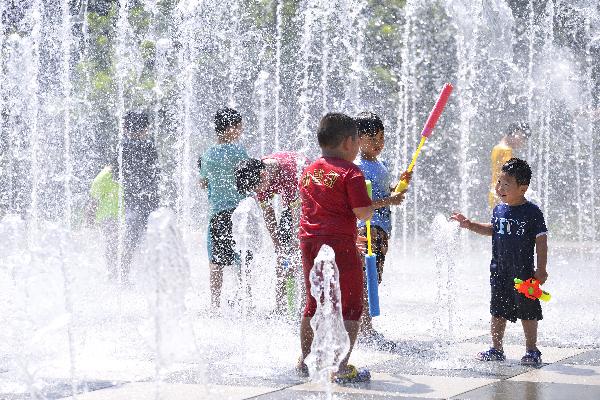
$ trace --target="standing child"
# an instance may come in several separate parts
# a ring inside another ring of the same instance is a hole
[[[299,267],[298,246],[297,238],[300,214],[298,184],[301,173],[308,164],[308,160],[303,154],[292,152],[279,152],[264,157],[260,160],[256,159],[249,159],[239,164],[236,170],[236,181],[237,189],[242,195],[252,191],[256,192],[256,198],[262,208],[264,220],[277,254],[277,261],[276,274],[277,278],[276,299],[276,313],[284,316],[286,308],[286,283],[289,278],[294,279],[294,271]],[[276,194],[279,195],[283,207],[278,224],[272,200]]]
[[[384,147],[384,125],[378,115],[370,112],[363,112],[357,116],[356,120],[360,144],[359,158],[356,162],[366,179],[372,182],[372,198],[375,205],[389,197],[393,190],[391,176],[386,164],[378,159]],[[381,283],[385,258],[388,248],[388,239],[392,229],[391,218],[391,210],[389,206],[375,209],[371,221],[371,235],[373,252],[376,256],[378,276],[378,282]],[[382,334],[374,330],[371,317],[368,311],[368,299],[365,292],[364,309],[361,321],[359,341],[378,348],[391,350],[395,346],[394,342],[387,341]],[[364,221],[359,221],[359,235],[366,236],[366,227]],[[409,182],[413,173],[405,172],[401,178]]]
[[[543,284],[548,276],[546,269],[547,259],[547,231],[542,211],[534,204],[526,200],[524,196],[530,182],[532,172],[528,164],[524,160],[513,158],[503,164],[495,189],[497,195],[503,202],[494,208],[491,223],[474,222],[457,212],[450,217],[459,222],[461,226],[482,235],[492,236],[492,257],[490,265],[491,300],[490,307],[492,348],[478,354],[478,359],[484,361],[504,361],[503,340],[507,320],[514,322],[519,318],[522,323],[526,344],[526,352],[520,364],[536,366],[542,364],[541,353],[537,347],[537,337],[538,321],[542,319],[541,301],[528,299],[514,289],[514,277],[524,280],[534,278]],[[534,247],[537,254],[537,267],[534,263]]]
[[[376,208],[400,204],[405,193],[395,193],[374,205],[367,193],[364,177],[360,170],[353,162],[359,152],[359,142],[356,122],[349,116],[339,113],[329,113],[321,119],[317,134],[318,142],[323,154],[304,171],[300,184],[300,195],[302,202],[302,207],[299,233],[306,293],[306,305],[301,323],[301,355],[296,368],[301,375],[306,375],[308,371],[304,361],[310,352],[314,334],[309,322],[316,312],[317,302],[310,294],[310,272],[321,246],[325,244],[333,248],[335,255],[335,261],[338,267],[342,314],[345,327],[350,339],[350,349],[341,362],[336,374],[337,378],[346,381],[357,379],[357,368],[347,364],[359,329],[359,321],[363,307],[363,264],[356,245],[357,235],[357,218],[363,220],[370,219]]]
[[[125,216],[125,236],[122,271],[123,282],[127,283],[130,269],[134,254],[145,234],[150,213],[159,208],[159,188],[160,170],[158,153],[154,141],[149,134],[150,120],[149,116],[145,111],[127,111],[123,119],[123,128],[125,135],[121,144],[122,155],[120,176],[122,179]],[[112,164],[118,167],[118,161]]]
[[[214,311],[220,307],[220,299],[223,280],[223,266],[233,265],[236,258],[232,229],[232,222],[231,217],[235,209],[244,196],[237,192],[235,181],[235,169],[238,163],[248,159],[247,152],[238,142],[243,130],[242,117],[236,110],[229,108],[224,108],[217,111],[214,118],[217,138],[217,144],[208,148],[199,160],[200,180],[200,186],[208,188],[209,215],[210,219],[207,241],[210,269],[211,304]]]
[[[530,129],[528,123],[511,123],[507,128],[505,134],[497,145],[494,146],[491,153],[491,184],[488,199],[489,207],[492,208],[496,206],[500,200],[496,195],[495,191],[495,187],[503,165],[510,159],[514,157],[514,151],[523,147],[526,143],[530,135]]]
[[[105,241],[105,258],[107,265],[109,280],[116,280],[118,276],[117,260],[118,256],[118,243],[119,213],[119,202],[123,195],[121,186],[118,182],[118,164],[114,167],[111,165],[106,165],[93,180],[90,190],[91,201],[90,210],[94,215],[95,221],[99,228]]]

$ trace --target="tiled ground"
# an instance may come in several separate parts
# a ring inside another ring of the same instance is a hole
[[[542,346],[544,365],[538,369],[521,367],[518,362],[523,348],[515,344],[506,346],[507,361],[500,363],[481,363],[473,360],[473,354],[485,347],[485,336],[456,344],[440,346],[429,343],[400,343],[396,352],[379,352],[358,347],[353,355],[352,363],[370,368],[373,380],[368,384],[350,385],[321,384],[295,377],[291,366],[287,371],[266,367],[261,371],[222,372],[217,362],[206,365],[179,365],[158,384],[149,376],[134,382],[94,379],[78,384],[78,400],[136,400],[249,399],[273,400],[286,399],[434,399],[552,400],[557,399],[600,400],[600,350]],[[49,378],[46,386],[40,389],[41,398],[53,399],[70,398],[71,383],[65,380]],[[33,398],[24,394],[0,393],[0,399],[12,400]]]

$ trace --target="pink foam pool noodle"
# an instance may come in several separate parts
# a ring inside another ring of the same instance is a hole
[[[445,107],[449,97],[453,89],[453,87],[450,83],[446,83],[443,88],[434,107],[431,112],[422,131],[421,135],[428,138],[431,134],[437,122]]]

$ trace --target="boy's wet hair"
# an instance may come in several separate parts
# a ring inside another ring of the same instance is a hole
[[[261,171],[265,169],[265,163],[261,160],[252,158],[238,163],[235,173],[235,179],[237,191],[241,194],[246,194],[255,190],[260,183]]]
[[[228,128],[234,127],[242,122],[242,118],[241,114],[237,111],[229,107],[225,107],[218,110],[214,116],[215,128],[217,135],[222,135],[226,132]]]
[[[508,175],[514,177],[518,185],[529,185],[531,180],[532,172],[530,167],[526,161],[518,158],[512,158],[502,165],[502,171]]]
[[[513,122],[507,127],[506,132],[505,131],[506,136],[513,136],[517,134],[518,132],[523,133],[521,134],[527,138],[531,137],[531,132],[529,124],[525,122]]]
[[[143,131],[149,127],[150,123],[150,119],[148,114],[144,111],[135,110],[131,110],[126,112],[123,118],[123,128],[126,133],[138,133]]]
[[[365,136],[373,137],[379,132],[384,132],[384,127],[383,122],[377,114],[370,112],[361,112],[355,119],[357,126],[359,136]]]
[[[358,134],[356,121],[351,117],[342,113],[329,113],[321,118],[317,132],[318,143],[320,147],[330,148],[334,148],[338,146],[348,137],[356,137]]]

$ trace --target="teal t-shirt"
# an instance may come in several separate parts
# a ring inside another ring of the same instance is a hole
[[[236,208],[239,202],[246,197],[238,192],[235,183],[235,170],[238,163],[249,158],[246,151],[240,144],[234,143],[229,143],[225,144],[218,144],[211,147],[201,156],[200,163],[200,178],[208,180],[208,199],[211,216],[224,210]]]

